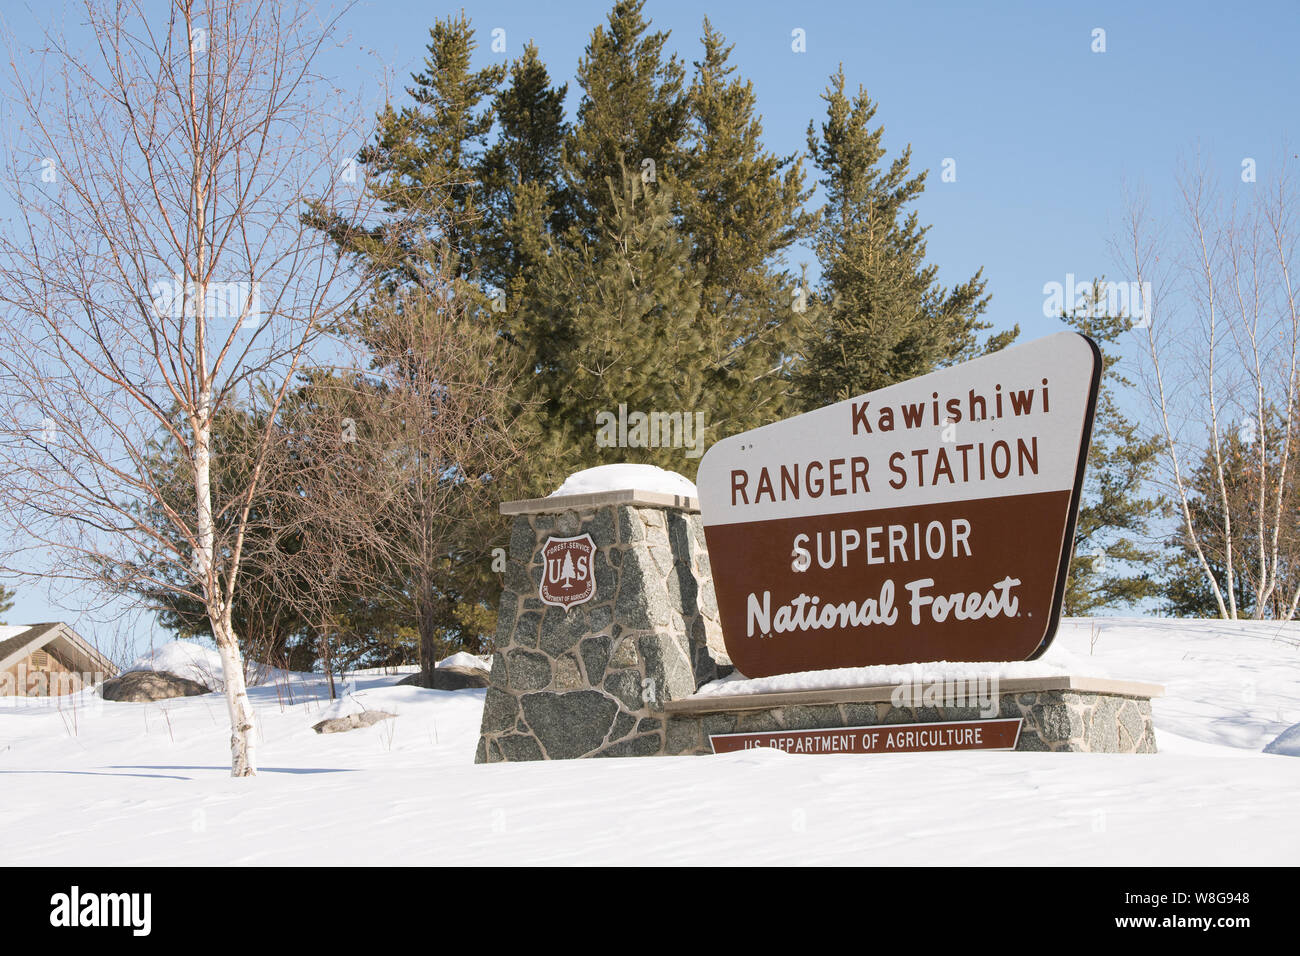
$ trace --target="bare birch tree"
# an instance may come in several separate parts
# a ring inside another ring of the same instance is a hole
[[[269,389],[268,430],[287,391],[329,324],[352,305],[364,282],[341,262],[327,239],[301,221],[309,197],[347,208],[363,200],[346,159],[367,136],[336,113],[350,98],[312,71],[337,22],[304,6],[263,0],[175,0],[160,14],[142,2],[86,3],[92,50],[78,53],[62,35],[47,34],[43,52],[12,56],[13,155],[7,177],[14,214],[0,241],[0,491],[14,536],[6,553],[49,553],[48,573],[92,583],[116,594],[142,583],[175,590],[205,606],[222,663],[231,727],[232,776],[254,775],[256,730],[230,610],[241,570],[249,510],[263,478],[265,441],[255,442],[250,461],[241,463],[244,488],[214,514],[212,487],[219,456],[211,441],[216,416],[258,386]],[[192,474],[193,509],[173,509],[149,469],[149,448],[172,441]],[[141,501],[164,508],[176,534],[166,536],[141,517]],[[181,573],[151,580],[130,580],[167,564]]]
[[[1285,511],[1294,480],[1300,365],[1300,291],[1295,285],[1297,195],[1288,163],[1282,159],[1275,175],[1225,185],[1203,166],[1186,167],[1178,177],[1179,213],[1168,222],[1153,214],[1145,200],[1129,201],[1119,257],[1144,293],[1144,316],[1137,328],[1144,360],[1144,387],[1158,420],[1164,459],[1164,479],[1180,518],[1181,534],[1223,619],[1239,617],[1238,586],[1248,580],[1254,599],[1253,616],[1260,617],[1279,603],[1289,621],[1300,603],[1300,588],[1277,602],[1274,591],[1292,578],[1287,565],[1295,543],[1283,539],[1295,523]],[[1238,477],[1251,489],[1249,503],[1234,488],[1232,445],[1248,447],[1248,474]],[[1213,507],[1203,507],[1193,478],[1208,463]],[[1249,541],[1248,555],[1237,545]]]

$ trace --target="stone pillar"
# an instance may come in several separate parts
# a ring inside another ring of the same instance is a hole
[[[487,692],[476,762],[574,758],[588,756],[647,756],[665,753],[666,702],[692,695],[699,686],[732,670],[725,652],[697,499],[659,493],[629,490],[503,503],[501,513],[514,516],[489,688]],[[569,538],[587,534],[593,539],[594,592],[588,601],[567,608],[542,602],[543,549],[550,537]]]

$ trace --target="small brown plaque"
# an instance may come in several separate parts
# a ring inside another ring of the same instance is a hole
[[[951,722],[880,725],[864,727],[834,728],[711,735],[710,742],[715,754],[765,747],[783,750],[788,753],[820,754],[835,753],[871,754],[924,752],[958,750],[1014,750],[1023,720],[1019,718]]]
[[[542,550],[543,566],[542,578],[539,587],[539,596],[543,603],[568,609],[591,600],[595,592],[594,559],[597,548],[589,533],[574,537],[549,537]]]

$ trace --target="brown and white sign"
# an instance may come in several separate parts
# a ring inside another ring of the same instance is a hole
[[[1098,348],[1082,334],[1060,333],[719,441],[703,457],[698,476],[700,503],[726,648],[737,668],[750,679],[804,670],[931,661],[1009,661],[1029,659],[1046,650],[1058,623],[1101,368]]]
[[[762,747],[779,749],[788,753],[805,754],[845,753],[864,754],[927,752],[958,750],[1014,750],[1022,724],[1021,717],[983,720],[747,733],[711,735],[710,742],[715,754]]]
[[[590,535],[585,534],[574,537],[549,537],[542,550],[543,570],[539,591],[540,598],[543,603],[568,609],[591,600],[595,592],[594,561],[596,547]]]

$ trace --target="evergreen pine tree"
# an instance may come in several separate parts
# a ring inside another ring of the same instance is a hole
[[[567,85],[554,86],[535,45],[531,41],[510,68],[509,81],[497,94],[493,108],[499,125],[497,137],[485,154],[478,173],[483,186],[485,215],[480,227],[484,248],[481,271],[484,282],[498,290],[514,292],[507,301],[517,301],[525,287],[518,284],[536,263],[545,236],[562,232],[567,225],[563,215],[564,200],[560,193],[560,165],[569,128],[563,113]]]
[[[670,194],[642,181],[639,172],[624,165],[618,179],[607,182],[606,212],[596,221],[598,242],[582,242],[578,227],[571,228],[565,243],[551,242],[544,267],[539,271],[522,330],[535,361],[533,383],[537,428],[550,444],[550,452],[534,457],[536,490],[552,490],[564,474],[582,467],[626,461],[651,463],[679,471],[693,472],[697,459],[686,458],[681,447],[621,447],[598,444],[598,417],[603,411],[617,415],[621,403],[630,411],[694,411],[702,407],[701,345],[696,320],[700,292],[690,264],[687,244],[672,222]]]
[[[699,320],[706,352],[705,389],[711,440],[783,417],[789,384],[785,366],[795,347],[797,313],[791,296],[793,280],[784,270],[783,254],[798,240],[810,234],[815,218],[801,208],[810,195],[799,156],[778,156],[764,150],[752,83],[735,76],[736,68],[728,62],[731,48],[706,18],[703,25],[703,58],[694,63],[695,73],[688,93],[689,123],[684,182],[678,192],[682,231],[690,238],[692,263],[701,279]]]
[[[904,212],[924,189],[925,172],[910,176],[910,146],[884,167],[883,127],[870,128],[877,107],[862,88],[851,98],[845,91],[845,76],[841,66],[824,93],[828,113],[819,131],[815,123],[808,125],[808,146],[814,163],[821,173],[827,200],[815,243],[823,275],[813,327],[804,344],[803,359],[794,372],[794,385],[805,410],[921,375],[940,367],[1006,346],[1019,330],[994,335],[981,347],[976,334],[990,327],[979,319],[989,303],[982,272],[949,290],[937,282],[937,266],[925,264],[925,232],[914,211]]]
[[[1159,583],[1150,571],[1162,552],[1141,542],[1149,533],[1149,519],[1160,512],[1161,501],[1139,495],[1144,482],[1151,478],[1157,461],[1158,442],[1139,433],[1138,425],[1121,412],[1116,395],[1133,384],[1118,370],[1118,355],[1110,349],[1132,325],[1131,318],[1106,314],[1103,280],[1094,280],[1085,305],[1061,316],[1063,321],[1095,341],[1102,353],[1103,368],[1085,475],[1085,483],[1073,540],[1074,555],[1064,599],[1063,614],[1083,617],[1102,608],[1133,605],[1158,593]]]
[[[598,443],[597,420],[602,412],[694,412],[700,408],[702,341],[695,323],[699,307],[699,288],[686,239],[680,231],[673,199],[682,174],[687,111],[683,66],[675,57],[663,57],[667,33],[653,31],[642,15],[644,0],[620,0],[592,34],[576,75],[583,95],[561,156],[559,188],[547,195],[545,183],[524,184],[516,191],[510,241],[529,266],[512,280],[510,301],[516,304],[505,326],[535,372],[524,400],[527,427],[542,436],[543,444],[529,457],[534,491],[547,494],[568,472],[597,464],[639,460],[692,474],[697,460],[685,457],[682,448],[617,447]]]
[[[603,216],[608,215],[619,194],[617,187],[612,194],[606,183],[618,183],[629,166],[647,182],[674,186],[682,164],[682,143],[688,117],[684,67],[675,56],[662,56],[668,33],[650,30],[650,24],[642,15],[645,0],[617,0],[604,26],[595,27],[576,74],[583,93],[575,125],[565,144],[563,164],[568,220],[578,225],[587,241],[594,240]]]
[[[571,227],[528,249],[540,233],[546,208],[537,192],[519,191],[516,224],[531,216],[532,231],[518,240],[535,265],[520,294],[519,336],[535,360],[539,429],[553,440],[554,475],[538,475],[541,488],[573,468],[617,461],[648,461],[693,477],[699,460],[681,448],[604,447],[596,442],[596,415],[618,411],[702,415],[708,440],[783,417],[789,388],[786,365],[793,351],[796,313],[791,307],[791,280],[783,270],[782,254],[812,227],[813,218],[800,208],[808,196],[798,156],[777,156],[763,150],[752,85],[735,76],[725,39],[704,21],[703,52],[688,89],[682,64],[663,52],[667,34],[654,31],[642,15],[643,2],[619,0],[603,25],[594,30],[577,75],[583,97],[563,154],[561,208]]]
[[[466,278],[475,275],[483,252],[482,232],[476,225],[485,217],[485,201],[479,173],[494,120],[492,100],[507,70],[500,64],[476,71],[469,69],[475,44],[473,28],[463,14],[436,22],[431,31],[424,71],[412,75],[411,104],[400,109],[387,104],[379,115],[376,137],[357,156],[367,173],[367,185],[382,203],[385,221],[373,227],[347,222],[328,210],[314,207],[308,220],[328,233],[343,251],[383,266],[389,288]]]
[[[0,584],[0,615],[3,615],[12,609],[16,593],[12,590]],[[4,620],[0,619],[0,624],[5,624]]]

